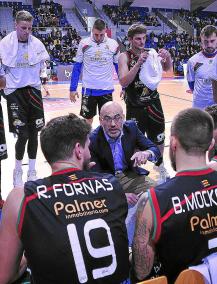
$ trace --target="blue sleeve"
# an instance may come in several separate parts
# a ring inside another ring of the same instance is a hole
[[[117,74],[118,76],[118,63],[113,63]]]
[[[194,88],[194,83],[196,82],[192,81],[190,82],[189,80],[188,83],[189,87],[193,92]]]
[[[77,88],[80,75],[82,66],[82,63],[76,62],[73,67],[72,75],[71,76],[70,91],[76,91]]]

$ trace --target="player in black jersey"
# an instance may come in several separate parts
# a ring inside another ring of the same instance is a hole
[[[170,157],[172,166],[177,172],[176,176],[170,180],[168,182],[151,189],[146,196],[142,196],[138,206],[137,220],[133,246],[133,256],[135,272],[138,278],[142,279],[148,276],[153,266],[154,257],[157,256],[161,263],[162,273],[168,277],[169,283],[173,283],[180,271],[192,266],[200,264],[204,258],[213,253],[217,252],[217,246],[216,242],[217,236],[217,196],[216,192],[217,184],[217,172],[206,166],[206,152],[210,146],[214,144],[213,135],[213,122],[209,114],[199,109],[193,108],[181,111],[175,118],[171,127],[170,150]]]
[[[134,120],[136,121],[141,132],[144,134],[146,133],[147,137],[157,145],[163,156],[165,133],[165,122],[164,115],[157,89],[157,86],[160,81],[162,74],[162,70],[167,71],[172,68],[172,63],[170,54],[166,49],[161,49],[157,52],[153,49],[148,50],[144,49],[146,38],[146,33],[147,31],[144,25],[140,24],[133,24],[128,31],[128,38],[131,46],[130,49],[120,54],[119,61],[119,77],[120,83],[125,89],[126,115],[127,120]],[[166,181],[168,175],[162,163],[158,168],[160,175],[159,184]],[[141,79],[141,68],[145,68],[148,68],[142,72],[143,76],[149,78],[145,84]],[[161,63],[158,59],[161,58]],[[150,74],[154,72],[156,74]],[[153,84],[153,80],[156,82]]]
[[[117,284],[124,283],[129,274],[128,251],[128,243],[125,222],[127,211],[127,204],[125,196],[116,178],[111,175],[106,175],[87,171],[90,159],[89,144],[89,138],[90,126],[82,119],[71,113],[70,115],[56,118],[50,121],[41,132],[41,147],[45,157],[52,169],[52,175],[43,179],[26,183],[23,189],[12,190],[4,206],[2,224],[0,228],[0,284],[8,283],[18,268],[21,256],[24,250],[31,271],[34,284],[42,284],[101,283]]]

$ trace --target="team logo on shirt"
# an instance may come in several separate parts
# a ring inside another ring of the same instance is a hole
[[[210,186],[209,182],[207,181],[209,180],[205,180],[201,181],[201,182],[204,187],[206,187]]]
[[[72,181],[77,179],[77,176],[74,174],[73,174],[69,176],[70,180],[72,180]]]
[[[102,54],[102,51],[98,50],[95,52],[95,58],[101,58]]]
[[[28,53],[25,53],[23,56],[24,59],[27,60],[28,60]]]

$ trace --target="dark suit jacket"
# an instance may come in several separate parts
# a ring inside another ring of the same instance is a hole
[[[130,160],[136,149],[142,151],[150,149],[155,155],[158,161],[162,160],[160,152],[158,148],[152,141],[145,137],[142,132],[138,129],[137,124],[133,121],[128,120],[123,125],[123,134],[121,138],[123,151],[125,156],[126,163],[128,166],[127,170],[136,170],[133,167],[133,161]],[[90,138],[90,147],[89,145],[91,156],[91,161],[96,162],[96,165],[91,169],[95,171],[110,173],[113,174],[115,173],[114,164],[112,153],[110,146],[106,139],[102,126],[99,126],[91,133]]]

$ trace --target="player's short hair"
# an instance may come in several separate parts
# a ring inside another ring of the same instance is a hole
[[[96,19],[93,25],[93,29],[96,29],[100,31],[104,30],[106,28],[106,24],[104,20],[100,19]]]
[[[129,28],[127,34],[127,35],[129,38],[133,38],[135,34],[144,34],[142,33],[146,34],[147,33],[147,29],[146,28],[143,24],[139,23],[134,23],[136,24],[132,24]]]
[[[49,121],[46,125],[42,130],[40,136],[41,148],[44,155],[49,164],[53,163],[59,160],[65,160],[71,158],[76,143],[80,143],[84,147],[85,143],[87,140],[88,135],[91,131],[91,127],[85,120],[80,118],[72,113],[71,114],[64,116],[57,117]]]
[[[204,27],[201,31],[200,36],[210,37],[214,32],[217,36],[217,27],[216,27],[212,25],[208,25]]]
[[[16,23],[17,23],[21,21],[25,21],[29,22],[33,21],[33,16],[29,12],[25,10],[20,10],[22,11],[18,11],[15,18]]]
[[[209,113],[213,120],[214,124],[214,129],[217,129],[217,104],[216,104],[209,106],[205,108],[205,111]]]
[[[181,146],[185,151],[186,153],[196,155],[198,156],[204,154],[208,149],[211,143],[213,136],[213,121],[210,115],[206,112],[202,110],[195,108],[188,108],[178,113],[174,119],[172,123],[171,130],[171,136],[175,136],[178,140]]]

